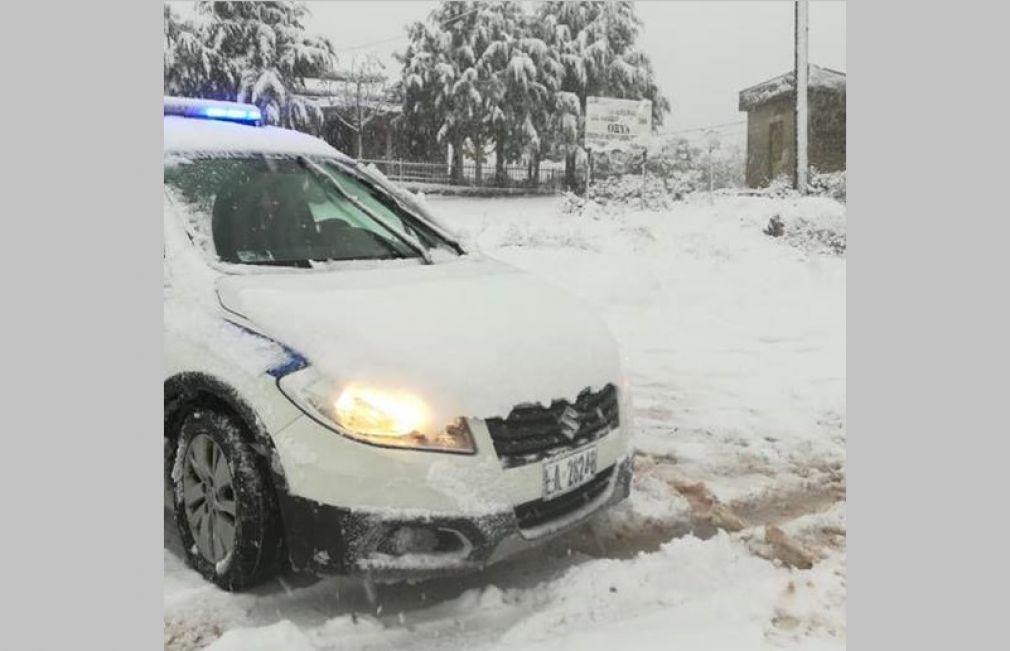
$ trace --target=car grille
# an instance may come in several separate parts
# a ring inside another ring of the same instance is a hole
[[[614,472],[615,466],[612,465],[599,473],[586,484],[571,492],[561,495],[550,500],[537,499],[517,506],[514,510],[518,524],[521,529],[530,529],[563,517],[574,512],[597,499],[604,493]]]
[[[536,462],[558,451],[575,448],[604,436],[619,425],[619,413],[617,391],[615,385],[609,384],[601,390],[594,393],[587,389],[578,396],[574,404],[563,400],[554,401],[549,407],[538,405],[521,405],[514,408],[507,418],[488,419],[486,423],[494,444],[495,450],[505,467],[514,467]]]

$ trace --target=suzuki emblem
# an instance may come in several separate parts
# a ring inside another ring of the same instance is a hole
[[[580,415],[578,411],[571,406],[567,406],[558,419],[559,424],[561,427],[561,433],[570,440],[573,440],[581,427]]]

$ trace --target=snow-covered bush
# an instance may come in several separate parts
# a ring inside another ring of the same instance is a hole
[[[772,216],[763,232],[771,237],[781,237],[789,244],[809,253],[836,255],[844,255],[847,247],[846,218],[846,211],[844,206],[834,199],[818,197],[809,197],[796,200],[791,207]]]
[[[621,175],[604,179],[591,185],[588,190],[588,197],[599,203],[604,205],[616,203],[633,209],[660,210],[668,209],[672,200],[666,187],[664,180],[653,176],[629,175]]]
[[[562,194],[561,211],[564,214],[575,214],[585,218],[596,220],[600,219],[607,211],[606,207],[601,203],[595,199],[584,197],[572,192],[566,192]]]
[[[808,177],[808,192],[809,196],[827,197],[844,203],[846,199],[846,174],[845,170],[827,173],[811,168]],[[781,174],[773,179],[762,193],[774,197],[796,196],[793,179],[790,174]]]
[[[780,174],[771,180],[764,193],[773,197],[785,197],[795,194],[795,190],[793,180],[790,175],[784,174]]]
[[[685,195],[698,189],[698,175],[692,171],[684,171],[667,178],[663,178],[651,175],[630,175],[614,176],[596,181],[588,187],[587,196],[589,200],[603,206],[620,206],[632,209],[656,211],[669,209],[674,201],[682,199]]]
[[[828,173],[820,172],[811,167],[808,184],[809,193],[818,196],[824,196],[832,198],[842,202],[846,202],[846,170]]]
[[[808,252],[844,255],[846,250],[846,233],[843,225],[841,229],[833,228],[813,220],[800,217],[795,219],[787,224],[785,230],[785,237],[788,242]]]

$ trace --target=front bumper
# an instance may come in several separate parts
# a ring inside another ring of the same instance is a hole
[[[550,520],[531,527],[522,527],[516,514],[538,507],[535,500],[512,509],[484,515],[452,517],[422,514],[415,511],[390,509],[370,510],[339,507],[292,495],[282,495],[280,500],[291,564],[296,571],[348,574],[372,572],[384,575],[413,576],[459,571],[477,570],[539,545],[579,525],[601,510],[626,498],[629,494],[632,469],[630,457],[624,457],[602,471],[602,488],[580,494],[576,489],[567,499],[565,512]],[[405,526],[437,532],[439,539],[448,541],[443,550],[427,553],[390,553],[387,541]]]

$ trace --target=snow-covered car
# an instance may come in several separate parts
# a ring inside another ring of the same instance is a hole
[[[579,301],[526,273],[463,247],[417,198],[318,139],[295,131],[264,126],[258,108],[234,103],[166,98],[164,104],[164,421],[166,493],[188,562],[207,579],[231,591],[252,586],[286,569],[319,573],[419,574],[480,568],[556,536],[627,496],[631,477],[629,403],[617,347],[606,325]]]

